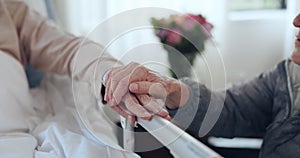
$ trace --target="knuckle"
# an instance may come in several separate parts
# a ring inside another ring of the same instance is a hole
[[[139,66],[137,70],[141,71],[140,72],[140,73],[145,74],[149,71],[148,70],[147,68],[143,66]]]
[[[139,96],[139,100],[145,104],[149,103],[151,100],[149,96],[147,95],[139,95],[138,98]]]

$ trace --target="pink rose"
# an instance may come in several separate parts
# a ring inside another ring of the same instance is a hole
[[[195,20],[201,24],[207,23],[205,18],[201,15],[188,14],[189,17]]]
[[[194,22],[196,21],[189,18],[187,18],[186,20],[185,18],[185,22],[182,24],[182,28],[187,31],[192,31],[197,24],[197,22]]]
[[[176,45],[180,43],[181,41],[181,34],[182,34],[180,30],[176,29],[173,29],[169,30],[167,35],[167,39],[166,39],[168,43],[172,45]]]
[[[161,39],[163,39],[167,36],[168,32],[167,30],[163,29],[159,29],[156,33],[157,36]]]

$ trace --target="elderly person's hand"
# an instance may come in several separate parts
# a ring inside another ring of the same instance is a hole
[[[132,115],[149,120],[152,118],[152,113],[165,118],[170,119],[169,113],[163,108],[163,105],[158,103],[156,99],[153,98],[146,94],[135,95],[129,92],[129,84],[138,81],[151,81],[155,82],[157,77],[155,73],[144,67],[136,63],[131,63],[126,66],[117,67],[110,70],[104,83],[105,87],[106,86],[104,100],[108,102],[106,103],[110,106],[121,115],[127,118]]]
[[[161,77],[157,77],[155,81],[142,81],[132,82],[129,87],[130,92],[133,93],[141,95],[142,94],[147,94],[152,97],[158,99],[162,99],[167,107],[171,109],[175,109],[181,106],[186,104],[189,98],[189,88],[183,83],[178,80],[173,79],[171,78]],[[143,103],[142,99],[139,101]]]
[[[168,112],[157,102],[155,98],[162,99],[169,108],[176,108],[186,103],[189,97],[189,91],[188,87],[177,80],[161,76],[154,72],[136,63],[131,63],[126,66],[114,68],[108,73],[107,78],[104,84],[106,88],[104,99],[112,107],[120,114],[124,116],[126,112],[123,112],[127,109],[129,113],[145,119],[151,119],[151,112],[162,117],[169,118]],[[134,97],[133,93],[135,93],[138,100]],[[129,85],[130,87],[130,93],[129,90]]]
[[[160,116],[168,120],[172,119],[171,118],[168,113],[163,107],[163,105],[159,104],[156,99],[152,98],[148,95],[143,94],[137,95],[132,94],[130,93],[126,93],[122,100],[119,104],[115,105],[108,103],[114,110],[124,117],[129,119],[132,124],[136,121],[136,117],[142,118],[148,120],[152,119],[152,114],[155,114]]]

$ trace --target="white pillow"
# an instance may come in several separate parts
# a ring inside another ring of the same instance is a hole
[[[37,146],[37,140],[32,136],[28,134],[22,133],[11,133],[9,134],[3,134],[5,135],[0,134],[0,157],[3,158],[33,158],[35,149]]]
[[[33,107],[31,104],[32,100],[31,94],[29,92],[29,88],[27,80],[24,69],[20,63],[15,59],[11,56],[1,51],[0,52],[0,64],[1,62],[0,71],[0,77],[1,75],[0,85],[0,133],[15,132],[24,132],[28,131],[29,123],[29,118],[34,116],[34,112]]]

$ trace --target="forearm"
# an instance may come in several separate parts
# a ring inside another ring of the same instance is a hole
[[[25,49],[24,50],[30,64],[36,68],[43,71],[52,72],[62,74],[68,74],[69,76],[73,76],[79,79],[90,80],[90,78],[87,78],[86,72],[91,72],[90,67],[94,70],[99,67],[97,74],[101,76],[117,62],[114,58],[113,58],[104,50],[102,46],[83,37],[77,37],[64,31],[53,23],[47,19],[32,11],[26,6],[20,4],[20,11],[12,13],[17,25],[20,29],[20,41]]]
[[[211,91],[203,85],[197,83],[189,79],[184,79],[181,81],[190,87],[190,97],[188,103],[177,110],[169,110],[172,117],[173,115],[175,121],[182,127],[200,136],[209,135],[228,137],[239,136],[248,136],[263,131],[270,120],[270,116],[269,112],[271,112],[272,100],[264,88],[258,89],[257,86],[263,87],[254,83],[260,82],[256,79],[251,83],[246,84],[229,89],[226,91]]]

